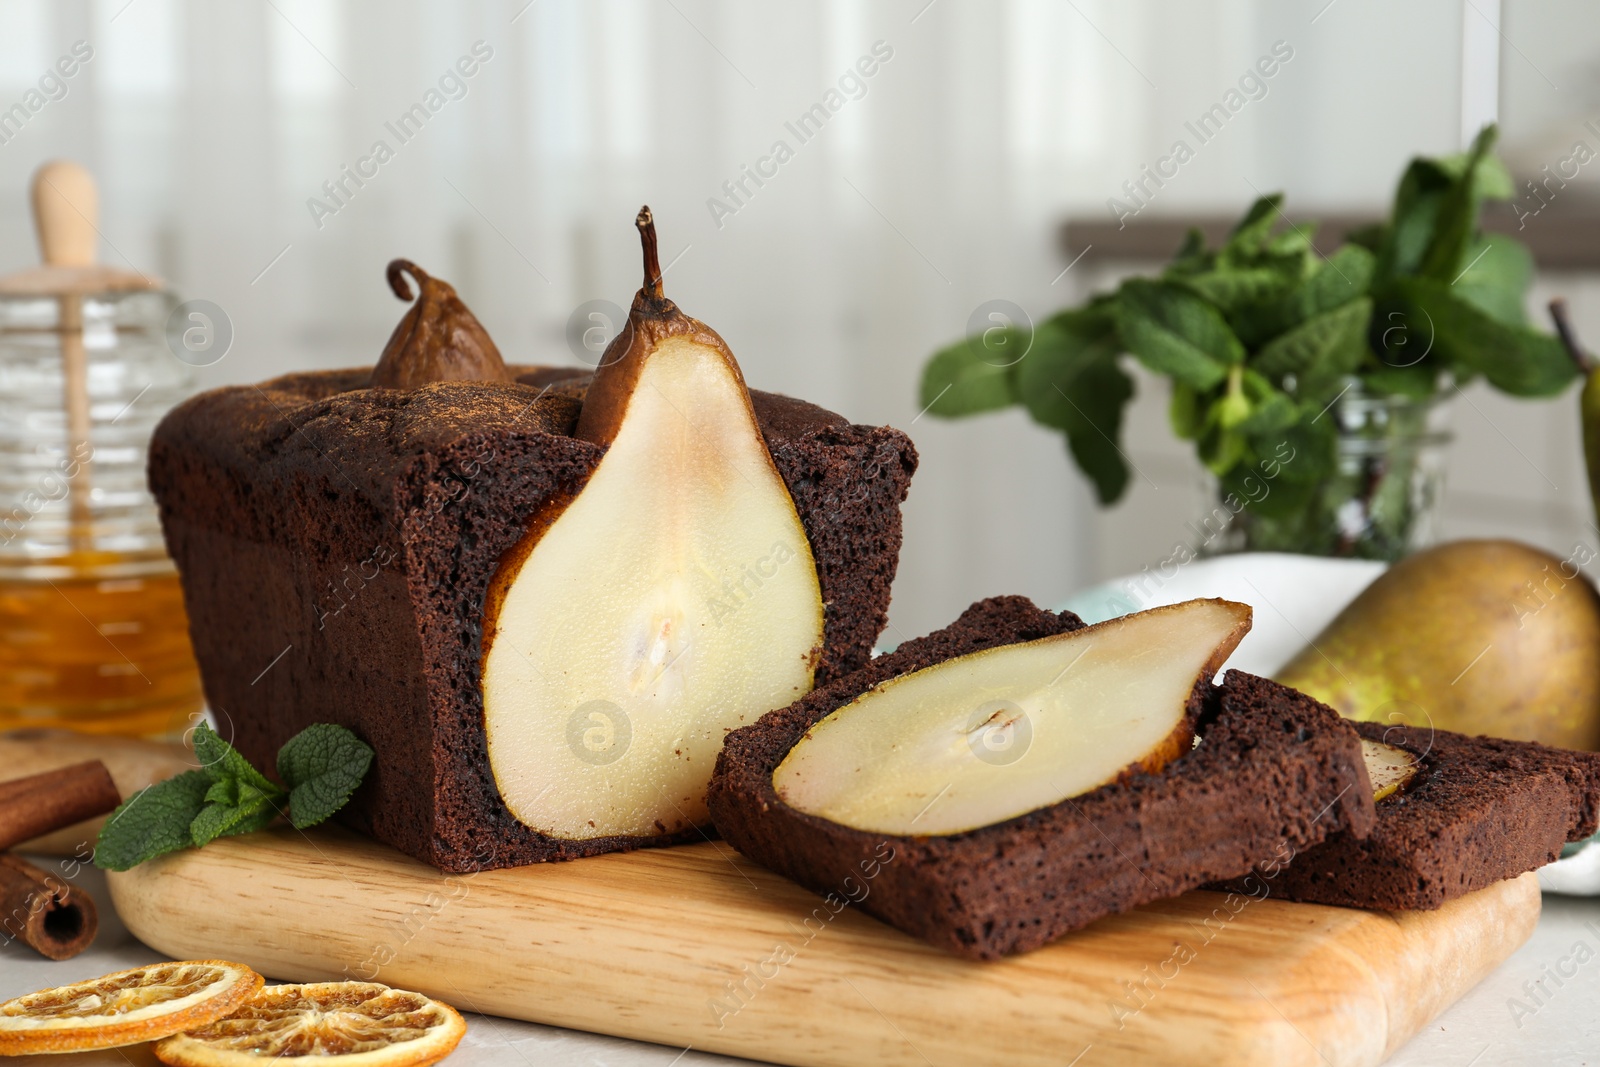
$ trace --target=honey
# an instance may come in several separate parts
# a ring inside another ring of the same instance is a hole
[[[59,726],[80,732],[175,737],[194,722],[203,705],[199,675],[190,646],[187,621],[178,576],[163,558],[118,557],[108,553],[81,553],[64,557],[26,580],[0,576],[0,731],[21,727]]]

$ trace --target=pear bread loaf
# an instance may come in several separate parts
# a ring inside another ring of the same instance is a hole
[[[882,683],[969,653],[1081,629],[1077,616],[1042,610],[1023,597],[998,597],[975,603],[947,628],[914,641],[729,735],[712,778],[707,804],[722,836],[750,858],[818,892],[847,895],[867,913],[956,955],[987,960],[1029,950],[1100,918],[1222,878],[1246,875],[1254,865],[1290,849],[1305,849],[1336,833],[1365,836],[1375,820],[1370,786],[1357,732],[1330,709],[1276,683],[1234,671],[1220,687],[1203,675],[1190,694],[1189,709],[1201,740],[1153,774],[1137,769],[1090,792],[976,830],[935,836],[897,836],[865,831],[791,808],[777,794],[773,774],[791,750],[824,718]]]
[[[1557,860],[1565,844],[1594,835],[1600,816],[1600,753],[1565,750],[1534,743],[1470,736],[1425,728],[1365,722],[1354,724],[1364,739],[1404,749],[1416,762],[1415,774],[1395,793],[1376,802],[1376,825],[1363,840],[1338,832],[1272,873],[1270,893],[1283,899],[1390,911],[1434,909],[1453,899]]]
[[[253,764],[269,768],[281,743],[312,722],[334,722],[354,730],[376,750],[374,767],[340,819],[445,871],[463,871],[561,859],[700,836],[695,830],[660,836],[558,840],[519,822],[503,802],[488,762],[480,679],[484,599],[498,564],[546,502],[581,490],[606,450],[572,435],[589,379],[581,370],[509,366],[502,380],[441,380],[411,388],[371,388],[371,368],[294,374],[253,386],[220,388],[195,397],[171,411],[155,431],[148,468],[170,552],[178,565],[206,695],[224,733]],[[900,507],[918,459],[909,437],[891,428],[859,426],[816,406],[774,394],[751,392],[756,420],[809,539],[824,603],[823,645],[815,654],[815,680],[824,684],[862,667],[883,627],[901,539]]]

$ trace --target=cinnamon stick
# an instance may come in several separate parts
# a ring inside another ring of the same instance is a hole
[[[21,940],[49,959],[64,960],[79,954],[91,943],[97,932],[97,911],[90,895],[73,887],[61,879],[13,855],[0,853],[0,933],[8,940]]]
[[[0,851],[40,835],[113,810],[122,800],[106,766],[98,759],[0,783]]]

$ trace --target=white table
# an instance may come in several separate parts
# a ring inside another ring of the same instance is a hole
[[[1572,898],[1545,894],[1543,916],[1531,940],[1467,996],[1445,1012],[1388,1062],[1409,1067],[1506,1067],[1600,1064],[1600,898]],[[515,1021],[469,1014],[467,1038],[448,1062],[451,1067],[689,1067],[747,1061]],[[88,978],[165,958],[136,941],[115,917],[102,875],[91,868],[74,881],[89,890],[99,905],[101,928],[95,945],[72,961],[50,962],[17,943],[0,947],[0,1001],[40,988]],[[17,1067],[158,1067],[147,1046],[69,1056],[29,1057],[14,1061]],[[1587,963],[1569,962],[1564,969],[1578,972],[1559,988],[1546,979],[1550,995],[1535,1007],[1522,988],[1556,967],[1580,942],[1588,946]],[[1507,1004],[1513,997],[1537,1010],[1518,1019]],[[1091,1054],[1077,1067],[1095,1067]],[[36,858],[45,867],[54,861]]]

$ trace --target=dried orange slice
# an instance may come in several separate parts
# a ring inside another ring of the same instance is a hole
[[[263,986],[263,978],[248,967],[227,961],[208,960],[159,963],[114,973],[97,979],[39,991],[0,1004],[0,1056],[101,1049],[154,1040],[207,1024],[234,1012]]]
[[[153,1048],[158,1059],[173,1067],[262,1067],[263,1062],[276,1059],[336,1063],[341,1067],[428,1067],[450,1054],[466,1033],[465,1021],[453,1008],[423,995],[374,983],[333,982],[316,984],[280,985],[263,989],[231,1016],[162,1040]]]

